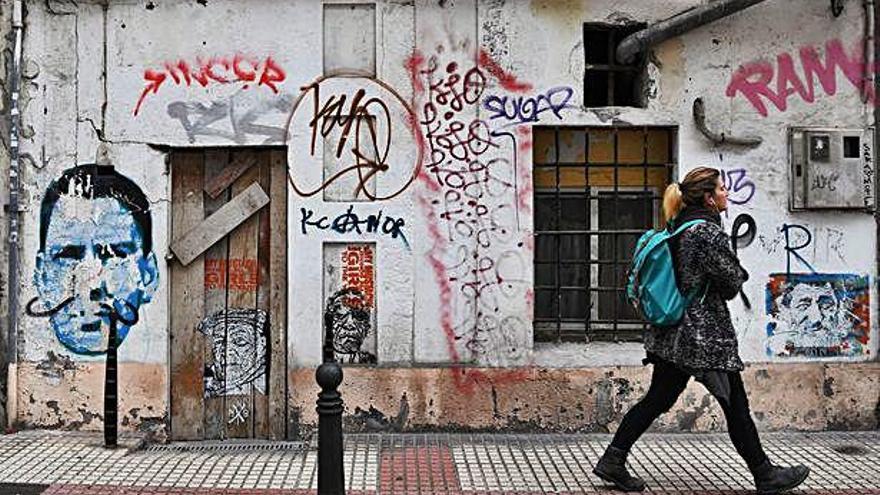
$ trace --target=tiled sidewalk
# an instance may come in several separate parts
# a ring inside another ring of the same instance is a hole
[[[0,494],[200,494],[313,494],[316,486],[316,453],[314,446],[293,442],[208,442],[137,447],[136,439],[126,440],[118,450],[104,450],[101,435],[51,431],[27,431],[0,437]],[[589,472],[610,439],[609,435],[389,434],[385,435],[346,435],[345,465],[347,494],[523,494],[556,493],[564,494],[608,492],[610,488]],[[645,435],[630,457],[632,470],[646,479],[649,493],[753,493],[750,475],[724,434]],[[880,432],[763,434],[764,445],[772,459],[784,464],[802,463],[812,467],[813,474],[796,494],[880,494]]]

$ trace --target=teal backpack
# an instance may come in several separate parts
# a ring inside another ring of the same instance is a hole
[[[644,233],[637,242],[631,266],[627,276],[626,295],[628,300],[643,317],[647,321],[656,326],[669,326],[677,324],[683,316],[684,312],[696,296],[696,292],[686,295],[681,294],[676,283],[672,257],[667,241],[695,225],[706,221],[697,219],[685,223],[671,233],[665,229],[658,231],[652,229]]]

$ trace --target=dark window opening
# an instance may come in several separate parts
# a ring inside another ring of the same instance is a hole
[[[860,158],[860,140],[858,136],[843,136],[843,154],[844,158]]]
[[[640,53],[632,63],[626,64],[618,63],[615,53],[618,45],[624,38],[644,28],[645,24],[614,25],[595,23],[585,23],[583,32],[585,56],[584,91],[584,103],[586,107],[621,106],[644,107],[645,103],[641,93],[641,84],[644,68],[645,57]]]
[[[659,227],[662,194],[671,179],[674,165],[675,130],[670,128],[640,127],[599,128],[551,127],[535,127],[533,133],[535,254],[534,259],[534,332],[536,342],[639,341],[646,326],[625,298],[625,279],[636,241],[645,230]]]

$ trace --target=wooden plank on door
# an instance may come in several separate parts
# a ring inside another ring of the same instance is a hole
[[[270,236],[271,229],[269,207],[259,211],[258,252],[258,285],[256,297],[257,309],[264,311],[268,314],[270,322],[273,315],[269,312],[270,288],[269,266]],[[268,376],[265,374],[258,379],[263,387],[254,387],[253,391],[254,403],[254,434],[256,438],[269,438],[268,381]],[[264,151],[257,155],[257,166],[259,170],[259,184],[266,191],[271,191],[270,159],[268,151]],[[268,338],[268,327],[264,328],[267,345],[263,350],[263,355],[254,357],[265,363],[264,367],[268,372],[270,340]]]
[[[269,269],[270,288],[269,297],[269,355],[268,372],[270,436],[273,440],[281,440],[286,438],[287,416],[287,282],[287,150],[271,150],[269,154],[270,158],[270,203],[269,210],[270,222]]]
[[[259,336],[254,334],[253,328],[246,325],[229,325],[226,344],[226,359],[229,390],[226,397],[226,426],[228,438],[248,438],[253,437],[254,410],[253,405],[253,363],[254,349],[259,347]],[[258,268],[258,241],[259,217],[253,214],[229,235],[229,253],[227,262],[229,267],[228,300],[227,311],[242,309],[257,312],[256,300]],[[233,183],[231,192],[233,198],[253,185],[259,188],[259,167],[252,167]],[[237,155],[233,151],[231,159],[236,161]]]
[[[203,438],[203,411],[204,405],[203,392],[204,340],[198,333],[197,328],[204,314],[202,291],[204,278],[203,259],[198,259],[186,267],[175,261],[171,267],[170,299],[171,305],[170,357],[171,363],[171,437],[176,440],[194,440]],[[172,155],[172,239],[188,231],[203,220],[203,155],[201,151],[174,151]]]
[[[204,286],[205,324],[203,329],[205,341],[205,399],[204,422],[206,439],[220,439],[225,437],[225,370],[223,364],[225,360],[226,318],[206,318],[221,314],[226,310],[227,287],[227,268],[228,238],[223,238],[210,247],[204,254],[205,264]],[[229,151],[224,149],[210,149],[205,151],[205,184],[211,184],[229,165]],[[222,207],[230,198],[230,190],[226,189],[213,196],[206,194],[204,200],[204,216],[209,217]]]
[[[187,265],[211,246],[231,232],[240,224],[251,217],[260,209],[269,203],[269,198],[258,184],[254,183],[248,187],[233,193],[233,198],[217,211],[181,236],[173,239],[170,247],[181,263]],[[256,171],[242,177],[259,175]]]
[[[225,166],[210,178],[206,180],[204,189],[212,199],[218,197],[232,185],[232,183],[248,170],[249,168],[257,163],[256,157],[255,153],[246,152],[242,153],[237,153],[237,160],[226,162]],[[228,151],[223,152],[228,153]]]

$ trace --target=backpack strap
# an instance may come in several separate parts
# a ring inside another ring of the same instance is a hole
[[[702,219],[696,219],[687,222],[683,224],[679,227],[671,234],[670,234],[669,238],[674,237],[682,233],[689,228],[698,224],[706,222],[706,220]]]
[[[642,264],[646,258],[648,253],[662,243],[682,233],[686,230],[695,225],[706,222],[702,219],[696,219],[685,223],[679,227],[671,234],[665,237],[653,235],[647,241],[642,249],[642,253],[638,259],[632,264],[632,272],[637,273],[641,268]]]

